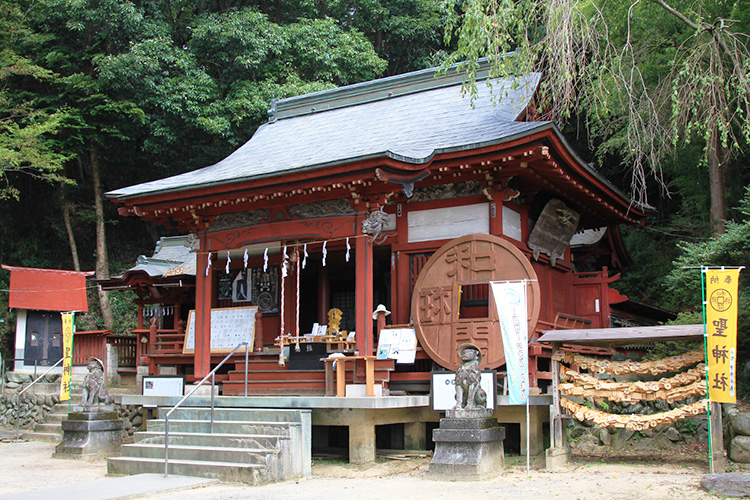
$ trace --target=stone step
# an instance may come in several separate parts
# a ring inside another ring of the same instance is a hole
[[[67,413],[53,413],[46,414],[45,421],[46,424],[54,424],[59,425],[63,421],[67,419]]]
[[[62,436],[61,422],[55,423],[46,422],[42,423],[38,423],[34,428],[34,433],[56,433]]]
[[[31,441],[45,442],[54,443],[58,443],[62,441],[62,433],[46,432],[22,432],[21,437],[26,440]]]
[[[170,460],[182,460],[216,462],[231,462],[239,464],[256,464],[266,466],[268,462],[268,455],[277,455],[278,451],[274,449],[226,447],[219,441],[213,446],[202,446],[170,445],[168,450]],[[122,446],[122,456],[137,458],[145,458],[164,459],[165,449],[164,444],[148,444],[141,442]]]
[[[265,422],[261,421],[257,422],[243,421],[224,421],[216,419],[213,426],[213,431],[217,433],[236,434],[263,434],[283,436],[289,433],[289,426],[294,426],[299,424],[286,422]],[[211,433],[211,422],[204,420],[174,420],[170,417],[169,426],[170,433],[174,432],[193,433]],[[165,424],[165,420],[161,419],[154,419],[147,422],[147,429],[150,431],[164,433]]]
[[[214,420],[226,420],[260,422],[272,422],[276,423],[285,422],[296,422],[299,418],[299,412],[295,410],[276,409],[272,410],[259,408],[233,408],[222,407],[213,409]],[[206,407],[180,407],[175,410],[170,417],[170,423],[175,420],[210,420],[211,414],[211,409]],[[163,419],[170,409],[162,407],[159,410],[159,417]]]
[[[229,482],[240,482],[253,485],[261,484],[267,482],[264,465],[254,464],[241,464],[230,462],[214,462],[198,460],[175,460],[169,459],[169,474],[211,478]],[[129,457],[119,457],[107,458],[107,465],[108,473],[114,475],[129,475],[145,473],[164,473],[165,468],[164,459]]]
[[[285,436],[258,434],[195,433],[170,432],[169,436],[170,446],[174,445],[197,446],[210,446],[219,443],[225,447],[253,448],[264,449],[278,449],[280,440],[285,438]],[[163,432],[142,431],[134,433],[134,439],[135,443],[153,444],[163,446],[165,440]]]

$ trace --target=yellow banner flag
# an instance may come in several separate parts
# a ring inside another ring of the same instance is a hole
[[[707,337],[706,344],[708,367],[708,378],[709,398],[711,402],[736,403],[736,357],[737,335],[738,283],[740,269],[705,269],[706,289],[705,324]]]
[[[61,313],[62,317],[63,351],[63,373],[61,378],[60,401],[68,401],[70,398],[70,389],[72,373],[72,365],[74,318],[74,313]]]

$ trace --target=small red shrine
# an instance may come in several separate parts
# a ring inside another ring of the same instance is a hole
[[[16,310],[15,371],[21,373],[35,373],[35,366],[52,366],[62,358],[63,352],[62,327],[61,312],[89,312],[86,294],[86,279],[95,273],[52,269],[44,269],[2,265],[2,269],[10,272],[9,308]]]
[[[331,309],[342,311],[337,332],[346,332],[339,340],[355,339],[341,348],[373,356],[379,339],[373,313],[381,303],[390,312],[389,323],[414,327],[419,344],[415,363],[407,366],[379,359],[383,387],[404,387],[427,380],[434,363],[450,369],[456,367],[456,347],[470,341],[482,348],[484,368],[499,368],[505,363],[497,316],[489,302],[488,283],[494,280],[527,280],[532,359],[545,357],[534,332],[552,328],[610,327],[615,318],[624,323],[648,322],[654,316],[647,306],[636,307],[610,287],[626,259],[618,229],[619,224],[641,225],[648,211],[628,198],[576,154],[554,123],[537,120],[534,96],[540,76],[532,75],[486,84],[484,67],[475,100],[463,95],[461,74],[426,70],[272,102],[267,123],[259,127],[251,139],[224,160],[202,169],[109,192],[121,214],[176,227],[190,235],[187,245],[195,252],[194,304],[177,309],[181,317],[170,319],[169,338],[148,337],[150,358],[195,378],[203,377],[233,344],[230,310],[249,310],[254,320],[252,331],[259,373],[276,360],[278,347],[295,343],[328,322]],[[158,287],[174,286],[181,276],[174,274],[144,281],[142,303],[159,303]],[[297,394],[321,391],[313,382],[298,381],[270,393]],[[544,378],[548,368],[533,364],[532,387]],[[224,393],[231,393],[231,372],[225,380]],[[227,345],[216,345],[218,335]]]

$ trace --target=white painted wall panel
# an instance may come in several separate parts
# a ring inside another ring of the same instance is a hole
[[[523,241],[522,236],[521,217],[520,213],[506,206],[502,206],[503,224],[503,234],[508,237],[520,242]]]
[[[408,212],[408,220],[409,242],[415,242],[445,239],[451,239],[470,234],[479,233],[488,234],[490,226],[489,207],[486,203],[454,207],[413,211]]]

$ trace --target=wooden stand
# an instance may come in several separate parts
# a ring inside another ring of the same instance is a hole
[[[346,394],[346,381],[345,377],[346,363],[351,361],[353,370],[353,382],[357,381],[356,369],[358,361],[365,361],[365,374],[366,394],[369,398],[374,396],[374,363],[377,356],[341,356],[343,357],[324,358],[320,361],[325,361],[326,396],[334,396],[333,385],[333,363],[336,362],[336,389],[335,393],[336,397],[344,397]]]

